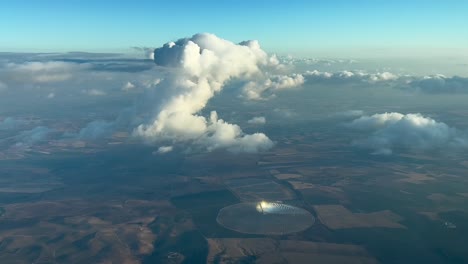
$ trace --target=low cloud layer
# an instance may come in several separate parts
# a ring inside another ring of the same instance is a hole
[[[368,137],[356,140],[352,144],[365,148],[373,149],[375,154],[392,154],[393,150],[398,148],[422,150],[429,150],[433,149],[442,150],[459,149],[468,147],[468,138],[466,134],[441,122],[438,122],[431,118],[422,116],[421,114],[404,114],[392,112],[394,113],[375,114],[371,116],[363,116],[346,125],[347,127],[369,133]]]
[[[17,82],[30,83],[37,83],[35,84],[47,83],[62,82],[71,79],[74,73],[88,68],[92,65],[88,64],[81,64],[69,62],[57,61],[50,61],[46,62],[27,62],[18,64],[16,63],[8,63],[4,70],[10,79]]]
[[[329,72],[314,70],[312,71],[306,71],[303,75],[308,83],[333,84],[341,85],[346,84],[374,84],[379,83],[384,84],[388,84],[392,87],[405,91],[432,94],[457,94],[468,93],[468,78],[457,76],[447,77],[443,75],[439,74],[427,76],[405,75],[388,72],[383,72],[371,73],[363,71],[347,71]]]
[[[245,134],[238,125],[231,124],[219,118],[216,111],[211,112],[209,120],[198,113],[205,107],[210,99],[220,92],[228,81],[235,79],[249,80],[255,76],[261,75],[261,68],[267,66],[271,61],[269,57],[261,48],[257,41],[247,41],[236,44],[211,34],[196,34],[190,38],[186,38],[165,44],[163,47],[155,49],[154,60],[157,65],[171,69],[172,74],[166,78],[157,85],[158,100],[154,103],[158,112],[151,122],[142,124],[135,129],[134,134],[151,142],[189,142],[210,151],[217,149],[225,149],[235,152],[255,152],[268,149],[273,146],[273,142],[263,133]]]
[[[131,48],[135,50],[144,54],[145,58],[149,59],[154,60],[154,48],[146,47],[133,47]]]
[[[322,82],[326,82],[324,81],[331,82],[339,83],[348,82],[372,82],[391,81],[396,80],[400,77],[398,75],[388,72],[369,73],[361,71],[343,71],[331,73],[329,72],[323,72],[315,70],[313,71],[308,71],[304,74],[309,81]]]

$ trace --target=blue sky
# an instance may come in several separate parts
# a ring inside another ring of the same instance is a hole
[[[436,55],[455,55],[468,50],[468,1],[443,0],[437,1],[378,1],[332,1],[254,1],[115,1],[68,0],[64,1],[52,0],[6,0],[0,2],[0,30],[1,34],[0,51],[91,51],[108,52],[125,50],[132,46],[142,46],[155,47],[172,40],[199,32],[210,32],[233,41],[240,41],[248,39],[258,39],[266,51],[284,54],[310,55],[323,54],[337,54],[341,55],[366,53],[403,55],[417,53]]]

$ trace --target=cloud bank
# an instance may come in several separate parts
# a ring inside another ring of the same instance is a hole
[[[312,71],[307,71],[303,74],[308,82],[326,84],[372,84],[381,83],[389,84],[393,87],[401,90],[408,91],[431,94],[464,94],[468,93],[468,78],[457,76],[447,77],[441,74],[426,76],[405,75],[386,72],[369,73],[364,71],[351,71],[327,72],[314,70]]]
[[[151,122],[139,125],[134,131],[134,135],[138,136],[153,142],[161,141],[180,142],[190,142],[209,151],[222,148],[235,152],[255,152],[268,149],[273,146],[273,142],[263,133],[245,134],[238,125],[231,124],[219,118],[215,111],[211,112],[209,119],[199,114],[204,109],[210,99],[220,92],[228,81],[235,79],[243,79],[247,80],[261,73],[261,67],[270,64],[269,56],[260,48],[258,41],[246,41],[236,44],[213,35],[205,33],[167,43],[154,51],[154,60],[157,65],[170,69],[172,74],[159,83],[157,92],[159,96],[156,105],[157,114]]]
[[[432,76],[426,76],[421,79],[415,80],[410,83],[410,86],[416,89],[417,91],[434,94],[451,93],[468,93],[468,78],[460,77],[459,76],[447,77],[443,75],[436,75]]]
[[[154,60],[154,48],[146,47],[132,47],[132,49],[137,50],[135,51],[142,52],[144,54],[145,58],[149,59]]]
[[[57,61],[52,61],[42,62],[36,61],[38,62],[27,62],[18,64],[16,63],[8,63],[4,69],[8,77],[18,82],[35,83],[39,84],[43,83],[47,83],[62,82],[68,80],[72,78],[74,73],[81,71],[90,67],[91,65],[85,63],[81,64],[69,62]]]
[[[392,112],[392,113],[375,114],[371,116],[363,116],[346,125],[348,127],[370,133],[370,135],[366,138],[355,140],[353,144],[361,147],[373,149],[375,154],[392,154],[393,150],[397,148],[424,150],[436,149],[440,150],[468,148],[468,136],[455,128],[450,127],[442,122],[438,122],[431,118],[425,117],[420,114],[404,114]]]
[[[348,82],[368,82],[373,83],[371,82],[391,81],[396,80],[401,77],[393,73],[387,72],[369,73],[361,71],[341,71],[332,73],[328,72],[323,72],[315,70],[313,71],[306,71],[305,75],[309,81],[322,82],[326,82],[324,81],[331,82],[339,83]]]

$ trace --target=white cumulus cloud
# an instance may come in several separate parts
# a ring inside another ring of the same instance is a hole
[[[173,150],[173,146],[161,146],[160,148],[159,146],[157,153],[159,154],[163,154],[171,152]]]
[[[428,76],[424,76],[423,78],[415,80],[410,83],[410,86],[421,92],[436,94],[449,93],[468,93],[468,78],[456,76],[451,77],[447,77],[439,74],[439,75]]]
[[[171,68],[171,74],[157,85],[158,100],[155,104],[157,113],[152,122],[142,124],[134,130],[134,134],[150,141],[192,142],[208,150],[221,148],[236,152],[254,152],[270,148],[274,144],[266,135],[259,133],[250,135],[243,133],[239,126],[219,119],[216,112],[212,112],[209,119],[199,114],[213,96],[222,90],[226,82],[236,78],[247,79],[260,73],[260,67],[270,64],[268,55],[261,49],[258,41],[247,41],[236,44],[213,35],[204,33],[195,35],[191,37],[168,43],[154,51],[154,62],[160,66]]]
[[[135,89],[136,86],[131,82],[128,82],[122,86],[122,90],[125,91],[129,91]]]
[[[361,130],[365,133],[369,133],[368,137],[353,141],[355,145],[375,150],[375,154],[390,154],[397,148],[425,150],[436,149],[442,150],[456,148],[468,148],[468,138],[466,134],[442,122],[438,122],[431,118],[422,116],[421,114],[404,114],[392,112],[394,113],[375,114],[371,116],[363,116],[347,124],[348,127]]]
[[[266,118],[262,116],[258,117],[253,117],[252,119],[248,120],[248,123],[251,124],[259,125],[267,123],[266,122]]]

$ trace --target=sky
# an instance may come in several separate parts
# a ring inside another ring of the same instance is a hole
[[[0,2],[0,28],[1,36],[0,51],[29,52],[83,51],[96,52],[123,52],[133,46],[148,47],[157,47],[168,41],[200,32],[209,32],[233,41],[242,41],[246,39],[257,39],[267,52],[305,56],[339,57],[420,56],[460,56],[468,53],[468,18],[468,1],[399,1],[362,0],[352,1],[333,0],[329,1],[245,1],[137,1],[45,0],[41,1],[16,0]]]

